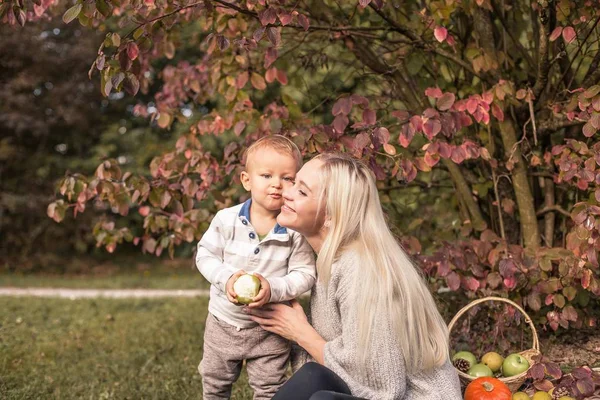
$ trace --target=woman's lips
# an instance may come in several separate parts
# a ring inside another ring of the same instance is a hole
[[[294,210],[288,206],[284,204],[282,207],[282,211],[293,212],[295,212],[295,210]]]

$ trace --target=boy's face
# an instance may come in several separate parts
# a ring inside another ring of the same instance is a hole
[[[293,157],[270,148],[262,148],[255,151],[247,160],[247,169],[241,173],[241,180],[245,189],[251,192],[253,207],[256,206],[266,211],[279,211],[283,204],[282,192],[293,185],[297,169],[297,165],[296,161]]]

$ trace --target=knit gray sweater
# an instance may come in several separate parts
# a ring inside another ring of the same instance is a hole
[[[411,375],[407,375],[402,355],[397,340],[393,337],[388,318],[383,315],[375,321],[376,325],[373,330],[372,357],[367,358],[367,368],[359,368],[358,349],[358,335],[357,318],[351,297],[354,276],[360,268],[352,251],[346,251],[332,266],[330,282],[326,285],[319,281],[313,286],[310,304],[310,318],[312,325],[326,342],[324,349],[324,364],[344,380],[354,396],[370,399],[383,400],[457,400],[462,399],[459,380],[456,371],[449,361],[441,367]],[[292,358],[294,371],[311,358],[306,352],[300,349]]]

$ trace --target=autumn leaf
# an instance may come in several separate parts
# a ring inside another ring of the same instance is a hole
[[[574,28],[570,26],[564,28],[562,32],[562,36],[566,43],[570,44],[571,43],[575,40],[577,36],[576,32]]]
[[[80,2],[67,10],[64,14],[62,18],[64,23],[68,24],[76,18],[77,18],[81,11],[83,6]]]
[[[447,29],[443,27],[439,26],[434,29],[434,35],[437,41],[441,43],[445,41],[447,37],[448,33]]]
[[[252,72],[251,79],[251,83],[254,88],[258,90],[265,90],[266,88],[266,83],[263,77],[257,73],[256,72]]]

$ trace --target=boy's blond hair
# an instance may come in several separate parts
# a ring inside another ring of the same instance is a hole
[[[261,149],[270,148],[276,151],[291,156],[296,162],[298,171],[302,165],[302,155],[296,144],[286,137],[277,134],[271,135],[262,137],[249,146],[245,153],[245,163],[246,169],[248,169],[249,161],[252,155]]]

